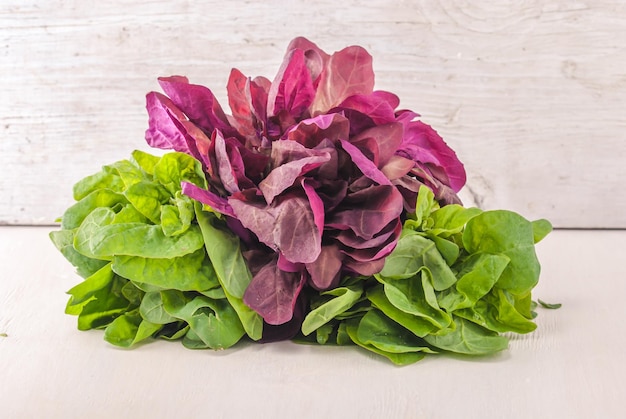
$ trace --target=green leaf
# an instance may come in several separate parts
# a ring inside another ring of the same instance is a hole
[[[201,295],[189,298],[179,291],[163,291],[161,294],[164,310],[172,316],[185,321],[189,324],[192,334],[189,338],[194,341],[196,336],[208,347],[214,349],[225,349],[237,343],[245,333],[237,314],[227,300],[213,300]]]
[[[190,226],[195,216],[193,202],[190,198],[177,191],[174,200],[174,205],[169,204],[161,206],[161,216],[160,221],[163,231],[166,236],[172,236],[184,233]]]
[[[540,299],[538,299],[538,303],[544,308],[549,309],[558,309],[562,307],[562,304],[560,303],[547,303],[543,301]]]
[[[531,222],[533,231],[534,244],[539,242],[552,231],[552,224],[548,220],[544,219],[540,219]]]
[[[129,301],[125,299],[121,291],[126,281],[114,274],[111,281],[104,287],[92,293],[90,299],[83,305],[78,317],[78,330],[84,330],[105,327],[120,315],[129,310],[130,306]]]
[[[302,332],[305,336],[311,333],[351,307],[359,300],[363,292],[362,287],[354,286],[349,287],[340,287],[321,293],[321,295],[329,295],[334,297],[309,312],[306,316],[301,327]]]
[[[106,207],[110,208],[118,204],[122,204],[123,205],[128,203],[127,199],[120,193],[107,189],[103,189],[99,190],[95,190],[67,209],[62,217],[61,229],[66,230],[71,230],[80,226],[87,216],[91,214],[95,210],[101,207]]]
[[[322,345],[327,344],[329,340],[331,335],[333,332],[337,322],[331,322],[325,324],[321,326],[315,330],[316,334],[316,342]]]
[[[90,301],[94,299],[97,292],[108,286],[112,281],[114,277],[114,274],[111,268],[111,264],[107,262],[107,264],[80,283],[70,289],[67,293],[71,296],[66,306],[66,314],[79,315],[83,307]]]
[[[478,355],[491,354],[508,348],[508,339],[471,322],[461,318],[455,318],[456,328],[449,333],[444,335],[429,335],[424,338],[429,344],[438,348],[449,351],[462,354]]]
[[[163,325],[176,322],[177,318],[172,316],[165,311],[161,294],[161,292],[147,292],[144,296],[139,307],[139,312],[142,318],[150,323]]]
[[[129,301],[131,305],[139,306],[145,294],[145,292],[139,288],[133,283],[131,281],[127,281],[122,288],[122,295]]]
[[[400,310],[408,314],[420,317],[429,322],[438,329],[446,329],[451,325],[452,321],[451,316],[439,307],[436,295],[432,283],[432,276],[428,270],[422,270],[421,276],[402,280],[396,280],[384,283],[384,291],[385,295],[391,304]]]
[[[163,186],[147,181],[139,181],[129,186],[124,194],[127,199],[136,209],[153,223],[158,224],[161,218],[161,206],[167,202],[171,196]]]
[[[438,236],[434,235],[427,234],[428,239],[432,240],[435,244],[436,248],[443,257],[446,263],[451,266],[456,262],[458,258],[460,253],[460,249],[458,245],[452,241]]]
[[[481,298],[487,294],[494,286],[500,277],[510,260],[507,256],[494,254],[482,253],[476,253],[467,258],[460,266],[459,279],[455,286],[443,294],[439,299],[440,305],[449,312],[459,309],[471,307]]]
[[[122,192],[125,186],[121,178],[117,174],[105,171],[101,171],[97,173],[86,177],[74,184],[73,191],[74,200],[79,201],[95,191],[104,189],[116,192]]]
[[[221,284],[229,294],[237,298],[242,298],[247,287],[252,279],[252,276],[249,270],[241,252],[241,244],[239,238],[220,221],[214,213],[201,210],[198,205],[196,208],[196,217],[204,238],[204,244],[208,255],[212,262]]]
[[[104,339],[108,342],[114,345],[127,348],[132,346],[150,337],[159,330],[162,326],[158,324],[153,324],[142,319],[140,315],[136,313],[125,313],[118,317],[105,328],[104,335]]]
[[[426,336],[428,334],[437,332],[441,328],[433,324],[433,322],[421,316],[417,316],[413,314],[407,313],[397,308],[389,301],[384,292],[383,286],[380,285],[372,288],[367,291],[367,296],[374,306],[383,312],[388,317],[410,331],[417,336],[422,337]]]
[[[145,152],[138,150],[134,150],[132,153],[132,158],[131,162],[135,164],[145,172],[150,175],[153,175],[155,166],[159,161],[160,157],[155,156]]]
[[[198,202],[195,207],[196,218],[203,235],[205,248],[215,270],[220,283],[228,300],[237,313],[248,336],[254,340],[259,340],[262,336],[263,318],[243,302],[243,295],[252,278],[246,262],[241,252],[241,244],[239,238],[224,226],[214,213],[202,210],[201,206]]]
[[[140,223],[131,223],[111,224],[116,214],[110,208],[99,208],[87,217],[76,233],[74,245],[77,251],[86,256],[99,259],[109,259],[116,255],[136,256],[148,258],[172,258],[182,256],[194,252],[203,246],[203,238],[199,227],[193,225],[186,233],[172,237],[165,236],[160,226]]]
[[[55,246],[61,253],[72,265],[76,267],[78,273],[81,277],[86,278],[92,275],[109,262],[107,261],[93,259],[85,256],[76,251],[73,244],[75,230],[59,230],[50,232],[49,236]]]
[[[398,365],[408,365],[417,362],[425,357],[425,352],[409,352],[397,353],[385,351],[376,347],[376,346],[361,341],[358,336],[359,320],[361,319],[352,319],[342,324],[343,328],[343,333],[347,334],[352,342],[365,349],[372,352],[385,357],[395,364]],[[338,333],[338,341],[339,339],[340,333]],[[340,332],[342,331],[340,327]]]
[[[142,171],[139,167],[128,160],[121,160],[114,163],[103,167],[103,171],[114,174],[118,175],[122,180],[126,189],[135,183],[137,183],[149,179],[146,173]]]
[[[164,154],[154,167],[154,176],[155,180],[165,187],[172,195],[181,190],[181,181],[187,181],[206,189],[206,183],[205,176],[200,163],[195,159],[189,155],[177,152]]]
[[[367,345],[371,345],[383,351],[390,353],[425,352],[428,353],[437,353],[428,346],[424,340],[416,336],[398,324],[378,310],[371,310],[364,315],[360,321],[357,331],[358,340]]]
[[[423,185],[419,189],[416,201],[416,208],[415,213],[409,215],[409,220],[407,220],[407,226],[418,231],[423,231],[428,218],[433,211],[439,208],[439,204],[435,199],[433,191],[429,188]]]
[[[167,289],[174,289],[184,291],[204,291],[220,286],[214,270],[202,247],[195,252],[180,257],[168,258],[148,258],[129,256],[114,256],[112,262],[112,269],[119,275],[136,283],[144,283]]]
[[[385,260],[384,266],[380,273],[375,275],[377,278],[385,280],[390,279],[406,279],[414,276],[425,267],[429,269],[434,279],[433,284],[435,289],[440,291],[450,287],[456,282],[456,277],[438,250],[434,242],[416,232],[411,231],[407,231],[399,240],[394,250]]]
[[[460,233],[468,222],[473,218],[483,212],[478,208],[466,208],[459,205],[447,205],[434,211],[431,215],[433,222],[432,226],[428,233],[436,236],[447,237],[454,234]]]
[[[518,214],[508,211],[498,210],[484,212],[469,221],[463,234],[463,243],[466,250],[470,253],[482,252],[507,256],[510,260],[497,283],[498,287],[508,290],[515,294],[522,294],[528,292],[537,284],[540,271],[540,265],[535,253],[533,228],[530,222]]]

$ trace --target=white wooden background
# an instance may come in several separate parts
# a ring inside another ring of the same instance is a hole
[[[548,217],[557,227],[626,228],[626,197],[621,186],[626,177],[626,2],[603,0],[574,1],[506,0],[495,1],[433,0],[335,0],[227,1],[113,0],[98,2],[75,0],[0,0],[0,224],[50,224],[72,203],[71,186],[75,181],[106,164],[128,156],[134,148],[145,149],[143,134],[147,124],[143,95],[158,88],[155,77],[183,73],[193,82],[208,85],[226,106],[225,87],[230,67],[237,67],[248,75],[274,76],[290,38],[303,34],[329,53],[355,43],[366,47],[373,56],[378,88],[393,91],[401,96],[401,106],[416,110],[441,133],[466,164],[469,182],[462,196],[467,205],[515,210],[530,218]]]

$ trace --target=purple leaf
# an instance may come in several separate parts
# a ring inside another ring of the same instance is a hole
[[[217,169],[220,181],[225,190],[231,194],[235,193],[240,191],[235,170],[232,165],[226,147],[226,141],[218,130],[216,133],[214,140],[215,148],[215,158],[217,165]],[[240,154],[239,157],[239,161],[234,164],[239,163],[239,166],[243,166]]]
[[[287,162],[276,167],[269,173],[267,177],[260,182],[259,187],[263,194],[268,204],[271,204],[275,197],[293,185],[297,178],[320,166],[324,163],[330,160],[330,154],[326,153],[319,153],[318,155],[314,155]],[[280,140],[273,143],[276,144],[283,143],[290,140]]]
[[[393,155],[381,169],[382,173],[389,179],[392,181],[400,178],[410,172],[415,165],[414,161],[410,159],[396,155]]]
[[[334,53],[329,59],[321,74],[315,97],[311,107],[312,116],[323,113],[335,107],[352,95],[363,94],[367,95],[373,91],[374,83],[374,74],[372,66],[372,58],[366,50],[358,46],[352,46]]]
[[[389,123],[391,124],[379,125],[362,132],[350,140],[351,143],[357,145],[361,139],[373,139],[377,146],[377,155],[378,159],[373,162],[379,167],[384,166],[395,153],[403,141],[403,126],[399,123]]]
[[[322,50],[314,43],[303,37],[297,37],[291,41],[287,49],[289,51],[296,49],[303,50],[306,58],[306,65],[309,71],[315,88],[319,81],[319,77],[322,71],[330,57],[327,53]]]
[[[262,338],[258,341],[261,343],[275,342],[276,341],[291,339],[295,337],[300,331],[303,320],[307,312],[308,304],[306,296],[304,293],[300,293],[296,301],[293,311],[293,316],[289,321],[280,325],[273,325],[266,323],[263,326],[263,333]]]
[[[312,184],[312,180],[302,179],[301,184],[304,191],[308,199],[311,209],[313,213],[313,216],[320,242],[321,242],[324,229],[325,217],[324,208],[324,204],[322,200],[315,190]]]
[[[171,100],[162,94],[157,92],[152,92],[146,95],[146,106],[149,116],[148,128],[145,137],[148,144],[152,147],[163,149],[170,149],[181,152],[188,152],[187,143],[183,134],[174,122],[175,120],[187,119],[184,115],[174,104]]]
[[[277,265],[279,269],[280,269],[287,272],[300,272],[304,269],[304,265],[301,263],[294,263],[286,259],[286,258],[283,254],[279,252],[278,255]]]
[[[235,214],[227,199],[219,196],[207,190],[205,190],[189,182],[182,182],[182,193],[199,202],[209,206],[216,211],[226,215],[234,217]]]
[[[341,144],[343,148],[350,156],[353,162],[366,177],[381,185],[391,185],[390,180],[377,168],[375,164],[362,153],[356,146],[345,140],[341,140]]]
[[[398,154],[408,157],[416,161],[424,163],[430,163],[443,169],[447,176],[450,187],[457,193],[464,186],[466,179],[466,174],[463,166],[457,157],[455,153],[444,141],[432,127],[419,121],[413,121],[405,125],[405,131],[404,140],[399,149]]]
[[[349,135],[349,121],[341,114],[336,113],[332,114],[327,114],[304,120],[296,125],[287,132],[287,139],[294,141],[308,148],[313,148],[318,146],[323,140],[327,139],[334,143],[341,139],[348,139]]]
[[[371,241],[367,241],[366,244],[373,243],[371,247],[364,246],[360,248],[348,248],[344,249],[344,253],[354,260],[361,262],[367,262],[380,259],[390,254],[395,247],[402,231],[402,225],[399,219],[397,219],[389,223],[385,230],[390,230],[389,234],[385,233],[381,236],[387,238],[381,242],[377,237]],[[378,244],[373,245],[374,241]]]
[[[280,251],[292,263],[311,263],[318,257],[321,250],[321,235],[316,226],[314,215],[307,198],[297,193],[290,193],[281,196],[270,205],[246,199],[242,194],[235,194],[229,198],[229,202],[236,216],[244,226],[253,232],[259,240],[275,251]]]
[[[397,96],[391,93],[383,91],[375,91],[367,95],[353,95],[347,98],[336,107],[342,109],[348,108],[359,112],[369,117],[375,124],[380,125],[387,124],[395,121],[396,118],[394,109],[398,106],[399,100]]]
[[[232,115],[236,122],[238,131],[246,137],[256,137],[256,128],[258,123],[252,107],[251,80],[244,75],[239,70],[232,68],[227,85],[227,93],[229,105],[232,111]]]
[[[315,93],[312,82],[311,75],[306,65],[304,51],[299,49],[288,52],[278,73],[272,84],[268,94],[268,116],[274,116],[285,110],[293,117],[300,117],[304,111],[308,109],[313,100]]]
[[[233,131],[221,107],[212,93],[208,88],[200,85],[190,84],[186,77],[176,76],[170,77],[161,77],[158,80],[162,88],[176,106],[195,124],[202,128],[205,132],[210,133],[215,129],[219,129],[229,134]]]
[[[390,185],[372,185],[370,187],[348,195],[346,198],[326,223],[326,227],[336,228],[341,230],[350,229],[360,237],[367,240],[371,239],[392,221],[400,216],[403,208],[403,203],[402,196],[394,186]]]
[[[394,220],[386,226],[377,234],[369,240],[365,240],[357,235],[351,230],[342,230],[335,238],[347,248],[358,249],[378,248],[391,240],[389,239],[399,235],[398,226],[399,220]]]
[[[356,261],[347,256],[344,262],[344,268],[357,274],[366,276],[370,276],[375,274],[381,271],[385,263],[385,259],[374,260],[366,262]]]
[[[261,315],[266,323],[273,325],[278,325],[283,324],[292,319],[297,298],[305,282],[305,278],[302,273],[294,272],[287,272],[283,271],[278,268],[276,258],[261,268],[259,272],[255,275],[245,291],[243,298],[244,303]]]
[[[306,264],[306,269],[309,273],[311,282],[314,287],[319,290],[324,290],[336,287],[339,284],[341,268],[342,268],[343,255],[339,250],[338,245],[326,245],[322,247],[320,255],[314,262]]]

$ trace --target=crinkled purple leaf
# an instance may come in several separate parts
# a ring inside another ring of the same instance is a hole
[[[287,322],[280,325],[273,325],[266,323],[263,326],[263,334],[259,342],[264,343],[286,340],[294,338],[300,331],[308,306],[308,301],[305,293],[300,293],[296,301],[293,311],[293,317]]]
[[[306,196],[302,193],[292,192],[281,196],[270,205],[248,199],[242,194],[236,194],[230,197],[228,201],[236,216],[244,226],[253,232],[261,242],[276,251],[280,251],[290,261],[294,263],[309,263],[314,261],[318,256],[321,250],[321,235],[317,229],[312,209]]]
[[[398,154],[403,155],[419,162],[433,164],[442,168],[447,175],[450,186],[456,193],[463,187],[466,181],[466,174],[463,165],[459,160],[455,153],[444,141],[432,127],[419,121],[413,121],[406,125],[403,142],[399,149]]]
[[[306,264],[306,269],[309,273],[312,286],[319,290],[324,290],[336,287],[339,283],[341,270],[342,267],[343,255],[340,251],[338,245],[324,245],[319,256],[314,262]]]
[[[402,195],[404,200],[404,209],[409,213],[415,212],[417,196],[419,189],[419,187],[423,185],[428,186],[423,182],[410,175],[406,175],[392,181],[392,183],[399,191]]]
[[[349,122],[341,113],[319,115],[313,118],[303,120],[296,125],[287,132],[287,139],[297,142],[307,148],[316,148],[323,140],[327,139],[333,142],[342,139],[348,139],[349,135]]]
[[[230,135],[234,130],[230,125],[227,118],[217,100],[209,89],[200,85],[190,84],[186,77],[176,76],[170,77],[162,77],[158,79],[160,85],[167,95],[172,101],[190,120],[201,128],[207,133],[211,133],[214,129],[221,129],[225,134]]]
[[[403,139],[403,128],[402,124],[393,122],[388,124],[375,126],[362,132],[349,141],[357,146],[360,140],[369,138],[374,140],[377,146],[377,160],[373,161],[379,168],[385,165],[396,152],[402,143]]]
[[[309,70],[306,65],[304,51],[300,49],[296,49],[288,52],[272,84],[268,94],[268,116],[276,115],[284,110],[294,117],[300,117],[304,111],[308,109],[312,102],[315,95],[315,91]]]
[[[162,94],[157,92],[152,92],[146,95],[146,106],[149,117],[148,128],[145,134],[146,142],[152,147],[163,149],[170,149],[181,152],[188,152],[187,143],[183,134],[174,122],[175,119],[185,119],[184,115],[174,104],[171,100]]]
[[[352,95],[363,94],[367,95],[373,91],[374,83],[374,75],[371,56],[364,48],[357,46],[351,46],[334,53],[329,59],[321,74],[315,97],[311,106],[312,115],[323,113],[335,107]]]
[[[347,194],[348,188],[348,184],[346,180],[333,178],[335,179],[322,179],[320,185],[316,187],[316,192],[323,202],[326,213],[329,213],[335,209],[343,200]]]
[[[395,110],[399,103],[399,100],[397,96],[391,93],[383,91],[375,91],[367,95],[353,95],[347,98],[336,107],[340,109],[352,109],[368,116],[375,124],[380,125],[386,124],[396,121]]]
[[[236,170],[231,163],[230,157],[227,148],[226,141],[218,130],[216,133],[214,140],[215,146],[215,158],[217,165],[217,172],[222,185],[226,191],[232,194],[240,191],[237,178],[235,171]],[[234,165],[244,166],[239,155],[239,159],[234,161]]]
[[[277,265],[279,269],[288,272],[300,272],[304,269],[304,265],[301,263],[294,263],[288,260],[283,254],[279,252],[278,255]]]
[[[182,182],[182,193],[199,202],[209,206],[216,211],[226,215],[234,217],[235,214],[227,199],[219,196],[207,190],[205,190],[189,182]]]
[[[386,177],[392,181],[396,179],[400,178],[410,172],[415,165],[414,161],[410,159],[396,155],[393,155],[381,169],[381,171]]]
[[[360,275],[369,276],[376,274],[382,270],[386,259],[382,259],[372,260],[367,262],[357,261],[347,256],[344,262],[344,268],[349,271],[353,272]]]
[[[399,219],[396,219],[389,223],[391,230],[390,234],[384,234],[386,240],[376,246],[357,248],[344,248],[344,253],[352,258],[353,260],[361,262],[367,262],[380,259],[390,254],[395,247],[402,231],[402,225]],[[387,230],[388,226],[384,229]]]
[[[382,230],[393,220],[399,217],[402,212],[403,206],[402,194],[392,185],[373,185],[369,187],[348,195],[336,212],[330,216],[326,223],[326,227],[336,228],[341,230],[350,229],[359,236],[367,240],[372,238]]]
[[[389,242],[389,240],[399,234],[397,230],[397,224],[400,220],[393,220],[377,234],[369,240],[366,240],[358,236],[351,230],[342,230],[336,237],[336,239],[347,248],[360,249],[377,248],[384,245]]]
[[[265,122],[267,118],[267,112],[268,94],[271,87],[271,81],[265,77],[261,76],[256,76],[250,84],[250,90],[252,102],[252,106],[255,114],[258,120]]]
[[[362,138],[352,137],[349,142],[360,150],[366,158],[373,162],[376,167],[378,167],[379,156],[379,152],[378,145],[375,139],[371,137],[360,137]]]
[[[268,204],[272,203],[275,197],[293,185],[296,180],[301,176],[313,170],[330,160],[330,154],[318,151],[318,155],[313,155],[284,163],[276,167],[269,173],[265,179],[259,183],[259,188],[262,192]],[[274,144],[286,143],[288,140],[274,142]]]
[[[310,207],[312,211],[315,224],[317,229],[317,233],[321,243],[322,235],[323,235],[325,219],[324,204],[322,200],[312,185],[313,183],[311,180],[303,179],[302,178],[301,185],[304,191],[309,202]]]
[[[391,185],[390,180],[378,169],[376,165],[361,152],[356,146],[345,140],[341,140],[341,144],[343,148],[350,156],[353,162],[366,177],[374,181],[380,185]]]
[[[252,137],[256,137],[256,128],[258,123],[252,107],[251,80],[237,69],[232,68],[227,85],[227,93],[229,105],[231,109],[232,115],[236,122],[238,131],[247,138]]]
[[[327,53],[322,50],[314,43],[303,37],[297,37],[291,41],[287,49],[289,51],[296,49],[303,50],[306,58],[306,65],[309,71],[315,88],[319,82],[319,77],[322,71],[330,57]]]
[[[157,92],[151,92],[146,97],[146,105],[149,116],[149,126],[145,134],[146,141],[152,147],[164,149],[171,149],[189,154],[201,162],[206,170],[209,163],[206,155],[210,141],[208,137],[196,126],[191,122],[187,120],[185,115],[177,108],[169,98]]]
[[[297,298],[305,282],[305,277],[300,272],[287,272],[283,271],[278,268],[276,258],[268,263],[255,275],[245,291],[243,298],[244,303],[261,315],[266,323],[273,325],[278,325],[283,324],[292,319]]]

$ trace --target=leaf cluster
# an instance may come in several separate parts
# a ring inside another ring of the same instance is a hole
[[[65,313],[78,316],[78,329],[83,330],[96,328],[103,329],[105,339],[116,346],[129,347],[148,338],[181,339],[185,347],[222,349],[232,346],[246,334],[253,339],[261,338],[262,319],[242,303],[243,292],[251,278],[240,251],[238,239],[224,228],[216,215],[202,210],[197,202],[182,194],[180,184],[184,181],[206,188],[205,177],[200,163],[185,153],[169,153],[158,157],[136,150],[130,160],[123,160],[103,167],[102,171],[78,181],[73,190],[76,203],[66,210],[61,219],[61,229],[50,234],[53,243],[76,268],[83,281],[68,291],[70,296]]]
[[[402,235],[395,249],[386,259],[383,269],[372,277],[347,280],[337,288],[311,297],[311,310],[304,319],[301,341],[342,344],[353,343],[383,356],[400,365],[414,363],[430,353],[450,352],[468,355],[492,354],[507,348],[509,342],[504,332],[527,333],[536,329],[531,292],[539,279],[540,266],[533,246],[552,230],[547,220],[530,221],[511,211],[486,211],[454,205],[439,206],[430,190],[423,186],[419,192],[416,209],[404,222]]]

